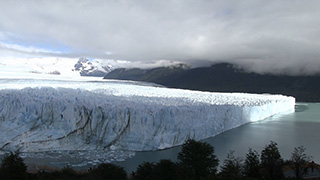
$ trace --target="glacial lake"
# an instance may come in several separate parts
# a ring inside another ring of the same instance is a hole
[[[215,147],[215,153],[219,159],[221,165],[230,150],[234,150],[236,156],[244,157],[250,147],[260,153],[263,148],[272,141],[278,143],[278,147],[283,158],[289,159],[294,147],[303,146],[306,148],[306,153],[312,156],[315,162],[320,163],[320,103],[297,103],[295,109],[295,113],[282,113],[258,122],[250,123],[223,133],[214,137],[203,140]],[[54,154],[50,155],[50,154],[37,154],[33,157],[24,157],[27,164],[31,166],[36,164],[38,165],[56,167],[62,168],[68,165],[76,169],[78,168],[82,169],[90,167],[83,159],[77,159],[77,154],[65,155],[59,155],[59,158]],[[121,162],[112,162],[123,167],[124,167],[127,172],[135,171],[136,167],[143,162],[157,162],[161,159],[169,159],[176,161],[177,154],[181,151],[181,146],[164,150],[148,152],[136,152],[135,155]],[[91,152],[93,155],[95,152]]]

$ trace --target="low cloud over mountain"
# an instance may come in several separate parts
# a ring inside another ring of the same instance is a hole
[[[94,59],[107,59],[137,62],[144,64],[161,60],[178,61],[197,66],[207,65],[218,62],[226,62],[238,64],[251,71],[262,73],[274,73],[285,72],[289,74],[315,74],[320,68],[320,38],[320,26],[318,22],[320,18],[319,1],[215,1],[208,1],[204,0],[196,1],[187,0],[143,1],[138,0],[128,1],[93,1],[89,0],[73,1],[0,1],[1,12],[0,21],[0,57],[15,57],[19,56],[38,57],[42,56],[75,58],[84,57],[90,57]]]

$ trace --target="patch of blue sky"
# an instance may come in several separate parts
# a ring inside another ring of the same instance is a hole
[[[71,47],[67,46],[63,44],[55,43],[37,43],[33,45],[34,47],[43,49],[50,50],[57,52],[57,51],[63,53],[67,53],[71,51]]]
[[[42,50],[44,50],[48,52],[59,53],[63,54],[68,53],[70,52],[72,48],[70,46],[64,45],[64,44],[51,41],[47,41],[33,42],[21,40],[2,40],[0,43],[8,45],[13,45],[22,47],[27,49],[33,47],[31,48]]]

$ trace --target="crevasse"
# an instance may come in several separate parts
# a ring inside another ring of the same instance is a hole
[[[214,93],[146,86],[134,84],[107,82],[78,82],[40,81],[29,80],[25,81],[8,82],[0,81],[0,137],[0,150],[19,150],[23,152],[36,152],[58,150],[122,150],[139,151],[163,149],[182,144],[189,138],[199,140],[214,136],[218,134],[246,123],[261,120],[284,111],[294,111],[295,98],[279,95],[263,95],[239,93]]]

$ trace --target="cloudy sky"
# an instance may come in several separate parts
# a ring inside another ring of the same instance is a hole
[[[265,1],[253,0],[234,1],[228,0],[161,0],[157,1],[143,0],[36,0],[0,0],[0,57],[66,57],[75,58],[82,57],[123,60],[148,63],[160,60],[180,61],[197,65],[202,65],[214,62],[231,62],[239,64],[246,68],[261,72],[287,72],[293,74],[300,74],[320,72],[320,1],[276,0]]]

